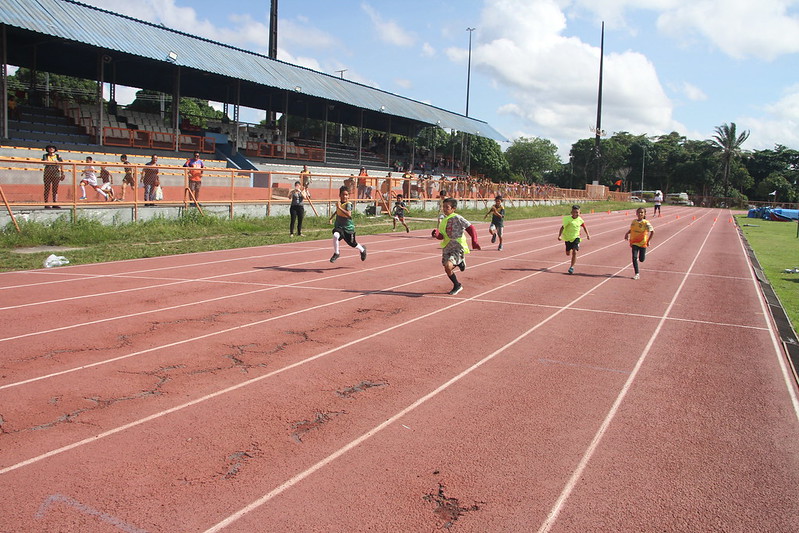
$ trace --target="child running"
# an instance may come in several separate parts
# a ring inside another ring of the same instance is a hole
[[[100,172],[100,177],[102,184],[99,189],[105,193],[106,193],[106,200],[110,201],[114,201],[115,197],[113,190],[112,179],[112,175],[108,170],[106,166],[102,166]]]
[[[97,183],[97,177],[96,170],[92,164],[94,159],[88,155],[84,161],[88,164],[84,168],[83,173],[83,177],[80,182],[80,186],[82,194],[80,200],[87,200],[86,191],[86,185],[91,186],[97,193],[101,195],[107,200],[108,198],[107,194],[101,190]]]
[[[333,248],[334,252],[330,260],[332,264],[338,259],[340,250],[339,242],[342,238],[351,247],[359,249],[361,261],[365,261],[367,254],[365,247],[356,242],[355,227],[352,217],[353,205],[349,200],[349,189],[345,186],[341,186],[339,190],[340,197],[340,201],[336,206],[336,210],[330,217],[328,223],[332,223],[335,216],[335,222],[333,230]]]
[[[585,229],[586,238],[590,241],[590,236],[586,225],[580,215],[580,205],[572,205],[571,215],[567,215],[563,217],[563,223],[558,234],[558,240],[563,240],[565,243],[565,250],[567,256],[571,255],[571,263],[567,274],[573,274],[579,248],[580,238],[580,229]]]
[[[502,204],[502,196],[498,194],[495,198],[495,203],[491,208],[484,216],[485,219],[488,215],[492,216],[491,224],[489,227],[489,231],[491,235],[491,244],[495,243],[499,237],[498,251],[503,250],[503,233],[505,210]]]
[[[624,238],[629,241],[632,252],[632,263],[634,270],[633,280],[639,280],[639,261],[644,262],[647,248],[654,233],[653,227],[649,221],[645,219],[646,211],[643,207],[636,210],[636,220],[632,221],[630,228],[626,233]]]
[[[440,221],[438,230],[434,230],[436,238],[443,241],[441,245],[442,249],[442,264],[447,275],[454,285],[448,294],[455,295],[459,293],[463,287],[456,277],[454,270],[456,266],[462,271],[466,270],[465,256],[469,251],[464,234],[464,230],[470,235],[473,248],[477,250],[482,249],[477,241],[477,232],[470,222],[455,212],[457,205],[457,200],[453,198],[446,198],[442,204],[444,218]]]
[[[133,168],[130,164],[128,160],[128,156],[124,154],[120,156],[120,161],[122,162],[125,174],[122,181],[122,194],[121,201],[125,201],[125,198],[126,184],[135,195],[136,182],[133,176]]]
[[[405,221],[405,212],[409,210],[406,204],[403,200],[403,194],[397,194],[395,203],[392,214],[393,216],[393,226],[392,231],[396,231],[397,220],[405,227],[407,233],[409,233],[409,228]]]

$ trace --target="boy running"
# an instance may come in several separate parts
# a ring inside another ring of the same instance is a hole
[[[80,186],[82,194],[80,200],[87,200],[86,191],[86,185],[91,186],[97,193],[101,195],[107,200],[108,198],[107,194],[101,190],[97,183],[97,177],[96,170],[92,164],[94,159],[88,155],[85,160],[87,164],[84,168],[83,173],[83,177],[80,182]]]
[[[125,197],[126,185],[132,190],[135,196],[136,183],[133,176],[133,168],[130,164],[128,160],[128,156],[124,154],[120,156],[120,160],[122,163],[125,174],[122,180],[122,194],[121,201],[125,201]]]
[[[567,274],[573,274],[579,248],[580,238],[580,229],[585,229],[586,238],[590,241],[590,236],[587,227],[580,215],[580,205],[572,205],[571,215],[567,215],[563,217],[563,223],[558,234],[558,240],[563,240],[565,243],[565,250],[567,256],[571,255],[571,263]]]
[[[457,206],[457,200],[453,198],[447,198],[442,202],[443,217],[439,224],[439,228],[433,232],[437,239],[442,240],[442,264],[447,275],[454,285],[448,294],[455,295],[459,293],[463,287],[456,277],[454,270],[456,266],[462,271],[466,270],[465,256],[469,251],[464,234],[464,230],[470,235],[473,248],[477,250],[482,249],[477,241],[477,232],[470,222],[461,216],[455,213]]]
[[[397,194],[395,203],[392,214],[393,216],[393,226],[392,231],[396,231],[397,220],[405,227],[407,233],[409,233],[409,228],[405,221],[405,213],[408,209],[407,205],[403,200],[403,194]]]
[[[359,249],[361,261],[365,261],[367,254],[365,247],[356,242],[355,227],[352,217],[353,205],[349,200],[349,189],[345,186],[341,186],[339,190],[340,197],[340,201],[336,206],[336,210],[330,217],[328,223],[332,223],[335,216],[335,222],[333,230],[333,248],[334,252],[330,260],[332,264],[339,258],[340,254],[339,240],[343,239],[351,247]]]
[[[100,186],[100,190],[106,193],[108,201],[114,201],[115,197],[113,190],[112,179],[112,175],[108,170],[106,166],[102,166],[100,172],[100,178],[103,184]]]
[[[503,249],[503,232],[505,211],[502,202],[502,196],[498,194],[495,198],[495,203],[491,208],[484,216],[485,219],[490,214],[492,217],[491,224],[489,228],[489,231],[492,236],[491,241],[492,245],[499,238],[498,252]]]
[[[646,249],[651,241],[654,231],[653,227],[649,221],[645,219],[646,213],[645,208],[637,208],[636,213],[637,219],[632,222],[630,228],[626,233],[624,238],[629,241],[632,252],[632,263],[635,273],[632,279],[639,280],[639,261],[644,263],[645,259]]]

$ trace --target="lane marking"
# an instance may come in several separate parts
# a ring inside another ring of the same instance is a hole
[[[558,310],[511,341],[472,365],[377,426],[368,431],[303,471],[297,474],[255,501],[207,529],[204,533],[214,533],[226,527],[252,511],[257,509],[285,491],[329,464],[342,455],[351,450],[436,396],[471,373],[496,357],[562,313],[570,309],[573,304],[589,295],[598,288],[614,278],[620,272],[630,266],[626,264],[612,276],[605,279],[586,291],[571,302]],[[491,289],[473,297],[462,300],[462,302],[469,302],[493,291],[512,284],[508,283],[495,289]],[[614,243],[593,252],[589,252],[584,255],[595,253],[618,244]],[[683,228],[660,244],[664,244],[684,230]],[[527,279],[541,273],[536,272],[521,279]],[[560,264],[566,264],[570,260],[566,260]]]
[[[386,328],[369,335],[354,340],[260,376],[231,386],[148,416],[53,450],[1,469],[0,475],[4,474],[79,447],[184,409],[306,364],[328,355],[416,322],[471,301],[473,299],[461,299],[450,305]],[[219,334],[242,329],[307,311],[339,304],[344,301],[353,300],[425,281],[440,278],[442,274],[438,274],[387,288],[374,291],[292,312],[280,317],[274,317],[253,323],[236,326],[222,331],[180,341],[107,360],[98,362],[0,387],[0,390],[12,387],[93,367],[128,358],[132,356],[199,340]],[[478,297],[520,282],[542,273],[538,271],[480,293]],[[597,253],[618,243],[613,243],[602,248],[585,254]],[[500,258],[482,264],[484,265],[504,260]],[[603,284],[613,278],[606,278],[598,286]],[[565,310],[564,308],[556,312],[553,317]],[[590,290],[578,299],[590,294]],[[560,264],[566,264],[567,259]]]
[[[127,533],[147,533],[146,530],[141,529],[127,523],[107,513],[97,510],[74,499],[60,494],[53,494],[48,497],[40,506],[35,516],[36,519],[42,519],[51,506],[59,502],[64,503],[68,506],[76,509],[86,515],[98,517],[101,521],[114,526]]]
[[[741,232],[737,231],[738,242],[743,254],[750,267],[750,279],[758,298],[759,304],[764,317],[772,344],[772,347],[777,358],[778,362],[788,394],[794,410],[795,417],[799,420],[799,399],[797,398],[796,385],[792,373],[787,364],[786,357],[775,329],[772,316],[766,305],[766,298],[760,286],[759,281],[754,274],[754,270],[750,261],[748,253],[744,244]]]
[[[700,256],[712,232],[717,226],[716,221],[720,218],[716,216],[688,270],[676,291],[663,317],[656,327],[643,351],[639,357],[633,369],[581,459],[546,518],[539,528],[537,533],[545,533],[550,531],[558,517],[562,509],[574,490],[589,462],[603,438],[639,372],[663,326],[672,308],[675,304],[689,276]]]

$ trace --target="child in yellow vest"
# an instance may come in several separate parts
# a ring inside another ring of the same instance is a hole
[[[477,232],[470,222],[455,212],[457,205],[457,200],[453,198],[446,198],[442,203],[443,217],[440,221],[438,229],[434,231],[434,237],[442,241],[442,264],[447,275],[453,284],[453,289],[447,294],[456,295],[463,289],[462,285],[458,280],[454,272],[455,266],[462,271],[466,269],[465,254],[469,253],[464,232],[468,233],[471,238],[472,247],[477,250],[481,249],[477,241]]]
[[[590,241],[590,236],[586,226],[583,220],[580,216],[580,205],[572,205],[571,215],[567,215],[563,217],[563,223],[558,234],[558,240],[564,240],[566,255],[571,257],[571,263],[567,274],[573,274],[580,242],[580,232],[581,228],[585,231],[586,237]]]
[[[649,221],[645,219],[646,213],[645,208],[638,208],[636,211],[636,219],[631,224],[630,228],[625,235],[625,240],[628,240],[632,251],[632,263],[635,273],[633,279],[639,279],[639,261],[644,263],[645,259],[646,250],[654,233],[653,227]]]

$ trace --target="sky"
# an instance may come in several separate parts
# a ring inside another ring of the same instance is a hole
[[[554,142],[564,162],[573,142],[594,136],[597,112],[601,27],[604,21],[604,66],[601,128],[607,137],[619,131],[652,136],[676,132],[695,140],[710,139],[719,125],[732,123],[751,133],[744,150],[771,149],[778,144],[799,150],[799,0],[509,0],[368,0],[281,0],[278,15],[278,59],[348,79],[461,114],[466,112],[467,76],[470,72],[468,115],[487,122],[509,139],[540,137]],[[82,0],[88,4],[267,55],[270,0],[237,0],[231,3],[206,0]],[[242,110],[242,119],[257,122],[265,115]],[[123,105],[125,92],[118,89],[117,98]],[[471,69],[468,63],[471,33]]]

